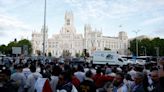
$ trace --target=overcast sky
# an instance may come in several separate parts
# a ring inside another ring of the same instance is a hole
[[[124,31],[128,33],[128,37],[131,38],[135,37],[136,35],[134,31],[139,30],[138,35],[146,35],[154,37],[158,36],[164,38],[164,0],[47,0],[47,21],[49,36],[50,38],[54,34],[60,33],[59,32],[64,23],[64,15],[66,11],[72,11],[74,15],[74,24],[76,28],[77,33],[83,33],[85,24],[91,24],[93,29],[102,29],[103,35],[107,36],[111,36],[113,37],[118,36],[118,31]],[[16,37],[19,41],[21,37],[26,38],[31,39],[31,35],[34,30],[39,32],[43,24],[43,16],[44,0],[0,0],[0,44],[7,44],[15,39]]]

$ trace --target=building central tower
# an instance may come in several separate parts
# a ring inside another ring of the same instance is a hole
[[[74,26],[74,21],[73,14],[70,10],[70,12],[66,12],[65,15],[65,23],[61,30],[61,33],[64,34],[75,34],[76,32],[76,30]]]

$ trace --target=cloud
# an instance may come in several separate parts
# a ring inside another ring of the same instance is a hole
[[[4,32],[0,31],[0,37],[5,37],[7,34]],[[0,30],[1,30],[1,29],[0,28]]]
[[[134,16],[132,15],[147,13],[148,11],[152,11],[158,9],[160,8],[158,7],[163,7],[164,3],[164,0],[149,0],[149,2],[146,1],[148,0],[141,0],[143,1],[135,0],[103,0],[82,0],[84,1],[78,0],[66,0],[64,1],[75,8],[73,9],[76,9],[79,15],[85,15],[81,17],[86,20],[86,19],[91,17],[94,18],[98,19],[102,19],[106,17],[113,19],[114,18],[128,18],[130,16]]]
[[[152,32],[156,33],[154,34],[158,34],[163,35],[164,33],[164,27],[163,29],[161,28],[162,29],[158,29]]]
[[[15,30],[23,30],[21,31],[31,30],[29,25],[27,25],[21,21],[13,17],[8,16],[4,15],[0,15],[0,29],[3,30],[12,30],[10,29]]]
[[[164,16],[160,17],[158,17],[147,20],[146,20],[140,25],[146,26],[144,25],[148,25],[160,23],[164,23]]]
[[[15,3],[15,2],[19,0],[0,0],[1,5],[7,5]]]
[[[0,15],[0,34],[1,44],[5,44],[4,43],[6,44],[12,40],[16,38],[20,40],[22,37],[27,38],[31,36],[31,34],[32,30],[30,26],[25,24],[25,23],[16,18],[9,16],[4,15]]]
[[[12,31],[13,30],[9,30],[7,31],[0,31],[0,40],[1,38],[0,44],[7,44],[11,41],[13,41],[16,37],[17,40],[21,40],[23,38],[27,39],[31,39],[31,33],[32,35],[31,31],[24,31],[18,30],[20,31],[16,30]]]

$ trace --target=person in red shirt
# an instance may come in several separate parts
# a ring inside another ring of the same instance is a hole
[[[80,85],[80,81],[76,76],[72,75],[72,83],[76,88]]]
[[[103,75],[102,72],[101,67],[98,67],[96,71],[96,73],[93,78],[94,82],[96,86],[96,88],[102,88],[105,84],[106,83],[109,81],[113,81],[114,77],[107,75]]]

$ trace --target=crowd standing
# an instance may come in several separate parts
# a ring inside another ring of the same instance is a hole
[[[66,59],[65,62],[60,62],[56,59],[55,59],[50,62],[44,62],[40,60],[33,60],[29,59],[25,61],[21,59],[18,62],[14,61],[10,64],[2,64],[1,62],[0,69],[0,92],[164,92],[164,69],[163,71],[164,60],[162,57],[161,59],[158,63],[143,65],[134,65],[128,64],[130,65],[119,67],[121,66],[111,66],[107,64],[105,65],[96,65],[96,66],[89,63],[82,63],[80,64],[70,63],[70,61]]]

